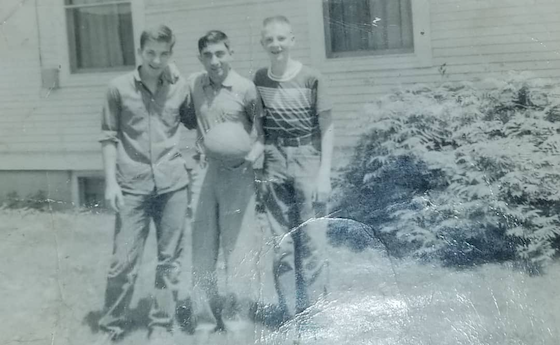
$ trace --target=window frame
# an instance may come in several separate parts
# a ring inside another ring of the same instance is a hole
[[[136,48],[136,41],[133,45],[134,53],[134,62],[130,65],[111,67],[83,68],[78,67],[77,59],[76,44],[74,38],[70,36],[75,30],[74,28],[70,28],[68,14],[68,10],[91,7],[100,7],[110,5],[121,5],[126,4],[130,6],[132,21],[132,31],[135,42],[135,37],[134,8],[133,0],[118,0],[96,3],[73,5],[67,5],[65,0],[63,0],[64,18],[66,37],[68,44],[68,54],[69,70],[71,74],[105,73],[108,72],[120,72],[129,70],[136,65],[136,56],[135,52]]]
[[[411,0],[412,23],[414,48],[406,52],[397,50],[384,51],[351,52],[335,57],[329,57],[327,50],[325,20],[324,16],[325,0],[307,0],[309,31],[310,51],[312,63],[320,69],[327,71],[341,71],[386,70],[408,68],[432,67],[432,55],[430,25],[430,0]]]
[[[324,31],[325,47],[327,58],[331,59],[360,56],[379,55],[409,54],[414,52],[414,45],[415,43],[413,38],[413,48],[400,48],[388,49],[376,50],[372,49],[368,50],[353,51],[335,52],[332,51],[331,40],[331,33],[329,25],[324,25],[327,24],[323,22]],[[323,5],[323,19],[330,18],[329,6],[328,5],[328,0],[322,1]],[[414,16],[412,13],[411,21],[414,28]],[[410,6],[412,12],[412,2],[415,0],[410,0],[411,2]]]
[[[56,8],[56,18],[50,22],[52,29],[56,30],[55,40],[56,48],[43,50],[48,53],[51,52],[55,54],[58,63],[60,88],[73,87],[90,87],[101,86],[105,87],[111,80],[125,72],[134,70],[135,67],[130,66],[114,69],[92,69],[81,72],[72,72],[70,62],[70,47],[67,27],[66,8],[65,0],[45,0],[45,4],[49,4]],[[133,31],[134,37],[135,64],[138,65],[138,60],[137,53],[140,33],[145,24],[145,10],[143,1],[138,1],[130,0],[132,12]],[[55,59],[53,55],[49,60]]]

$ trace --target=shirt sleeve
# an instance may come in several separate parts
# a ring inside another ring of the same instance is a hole
[[[113,86],[109,86],[108,90],[107,90],[105,103],[102,110],[101,129],[101,135],[98,142],[105,142],[109,141],[111,142],[118,143],[119,141],[118,135],[119,127],[119,119],[122,107],[121,106],[121,101],[120,94],[117,88]]]
[[[264,115],[264,102],[260,93],[257,86],[260,78],[261,70],[259,70],[255,75],[253,81],[253,83],[255,87],[256,99],[257,103],[256,104],[255,115],[261,117],[265,116]]]
[[[181,105],[179,111],[180,115],[180,119],[183,124],[186,128],[191,130],[197,128],[197,122],[195,109],[192,100],[191,92],[190,79],[186,85],[185,99]]]
[[[333,106],[328,93],[328,87],[326,79],[322,74],[318,73],[316,79],[315,91],[316,97],[315,97],[317,113],[320,113],[326,111],[332,110]]]
[[[246,93],[244,102],[245,112],[247,115],[249,120],[253,123],[256,117],[261,117],[263,112],[262,101],[260,97],[257,88],[252,82]]]

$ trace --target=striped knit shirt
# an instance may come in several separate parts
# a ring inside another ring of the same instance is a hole
[[[257,71],[254,80],[263,102],[263,128],[266,136],[271,138],[278,137],[286,138],[303,137],[319,133],[318,113],[332,109],[330,101],[325,94],[326,88],[320,73],[301,64],[293,75],[285,79],[278,79],[271,75],[268,68],[263,68]]]

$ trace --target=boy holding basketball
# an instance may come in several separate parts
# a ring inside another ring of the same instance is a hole
[[[198,146],[201,158],[200,176],[195,183],[194,191],[198,196],[195,204],[193,228],[193,312],[199,324],[203,320],[204,310],[210,309],[211,315],[208,321],[214,325],[214,331],[226,330],[222,313],[225,300],[218,293],[216,266],[219,249],[223,249],[223,255],[226,266],[226,286],[229,292],[239,297],[250,298],[251,284],[251,269],[248,265],[255,256],[255,244],[257,233],[255,229],[255,197],[254,176],[252,165],[255,155],[251,150],[251,142],[250,135],[259,104],[256,89],[253,83],[237,74],[230,66],[233,52],[227,35],[220,31],[212,30],[198,40],[199,59],[206,71],[192,75],[189,79],[192,104],[198,125]],[[242,248],[236,244],[243,244]]]
[[[262,100],[264,111],[257,123],[264,148],[264,161],[262,185],[263,197],[274,245],[274,274],[280,309],[280,321],[286,321],[310,307],[326,292],[326,259],[322,253],[326,244],[324,227],[316,220],[318,207],[326,205],[331,189],[330,175],[333,144],[333,128],[330,103],[325,94],[324,80],[320,73],[291,58],[290,52],[295,42],[290,23],[285,16],[275,16],[264,19],[261,39],[261,43],[270,58],[270,67],[257,70],[254,81]]]

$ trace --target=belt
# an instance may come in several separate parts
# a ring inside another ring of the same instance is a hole
[[[311,135],[306,135],[308,136],[298,137],[294,137],[290,138],[286,137],[278,137],[266,138],[266,142],[270,144],[276,144],[280,146],[296,147],[299,146],[308,145],[312,143],[313,141],[313,136]]]

